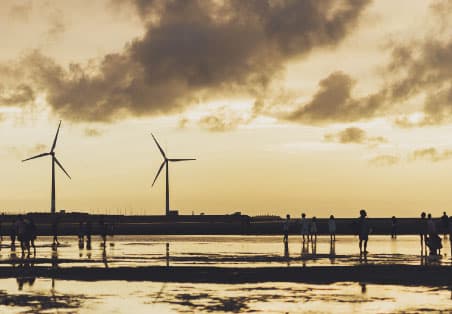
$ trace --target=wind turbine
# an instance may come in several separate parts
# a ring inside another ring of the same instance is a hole
[[[51,201],[51,213],[54,214],[56,210],[54,209],[56,208],[55,201],[55,164],[57,164],[66,175],[71,179],[70,175],[67,172],[62,165],[58,160],[55,155],[55,149],[60,128],[61,124],[61,120],[60,120],[56,134],[51,148],[50,152],[37,155],[24,160],[22,160],[22,162],[46,156],[51,156],[52,160],[52,180]]]
[[[178,159],[168,158],[167,157],[164,151],[153,134],[151,133],[152,136],[156,144],[164,159],[158,171],[152,184],[153,187],[155,183],[164,166],[165,166],[166,174],[166,215],[169,215],[170,210],[169,195],[169,162],[175,162],[186,161],[197,160],[193,158]]]

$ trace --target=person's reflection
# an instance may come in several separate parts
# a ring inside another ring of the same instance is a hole
[[[312,257],[315,258],[316,256],[316,251],[317,241],[317,237],[313,237],[315,238],[310,240],[312,241],[311,243]]]
[[[367,254],[365,252],[361,252],[363,253],[360,253],[359,260],[359,262],[363,264],[367,264]]]
[[[51,264],[53,269],[59,268],[58,267],[58,245],[54,244],[56,245],[52,245],[51,260]]]
[[[306,266],[306,259],[308,258],[309,250],[309,240],[307,241],[306,242],[303,238],[302,243],[301,257],[303,266]]]
[[[334,264],[335,262],[336,255],[335,248],[335,240],[331,239],[330,242],[330,249],[329,256],[331,264]]]
[[[16,281],[18,285],[18,290],[21,291],[23,290],[23,286],[26,284],[28,284],[29,288],[30,286],[31,288],[36,280],[36,277],[32,276],[28,277],[20,277],[20,276],[16,278]]]
[[[359,284],[361,288],[361,293],[364,294],[368,291],[367,290],[366,283],[360,282]]]
[[[15,249],[15,247],[13,246],[11,246],[10,259],[11,264],[13,268],[16,266],[17,260],[17,255]]]
[[[166,266],[169,267],[170,257],[169,247],[169,243],[166,243]]]
[[[288,267],[290,265],[290,261],[289,248],[288,241],[284,241],[284,258],[286,259]]]
[[[102,260],[104,264],[105,268],[109,268],[108,263],[106,249],[105,245],[103,248],[102,256]]]

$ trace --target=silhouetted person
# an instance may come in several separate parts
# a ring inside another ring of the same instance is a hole
[[[336,226],[335,217],[332,215],[330,215],[330,217],[328,221],[328,228],[330,236],[330,241],[335,241],[336,230]]]
[[[429,235],[437,234],[436,227],[435,223],[432,218],[432,215],[429,213],[427,217],[427,231]]]
[[[29,217],[28,222],[28,231],[30,243],[33,250],[34,255],[36,255],[36,250],[35,241],[37,237],[37,229],[33,219]]]
[[[391,238],[395,239],[397,236],[397,223],[398,225],[397,218],[394,216],[392,216],[391,221]]]
[[[10,228],[9,232],[11,244],[11,250],[14,251],[15,249],[15,243],[17,234],[16,225],[16,220],[14,220],[11,225]]]
[[[426,217],[426,213],[422,211],[421,216],[419,223],[419,230],[421,246],[421,254],[422,256],[424,251],[426,254],[426,246],[428,230]]]
[[[441,222],[442,232],[446,240],[447,236],[449,229],[449,219],[446,213],[447,212],[443,212],[443,214],[441,218]]]
[[[317,226],[316,217],[314,216],[311,221],[310,228],[311,241],[316,241],[317,239]]]
[[[440,254],[440,251],[442,247],[441,239],[438,235],[435,223],[432,218],[432,215],[429,213],[427,217],[427,224],[428,232],[427,245],[429,249],[430,253],[430,255],[436,255]]]
[[[90,221],[89,221],[87,222],[86,223],[86,248],[87,250],[91,250],[91,240],[92,230],[92,226]]]
[[[440,251],[442,247],[441,238],[437,235],[439,234],[429,234],[427,245],[428,246],[430,251],[430,255],[440,255]]]
[[[106,245],[108,230],[108,226],[104,221],[102,217],[101,220],[99,221],[100,231],[100,235],[102,240],[102,244],[104,248]]]
[[[51,225],[52,230],[53,240],[53,246],[57,246],[61,244],[60,243],[58,240],[58,230],[59,220],[57,216],[55,216],[52,222],[52,227]]]
[[[304,242],[306,237],[309,241],[309,224],[306,218],[306,214],[304,213],[302,213],[301,218],[301,229],[302,241]]]
[[[452,257],[452,216],[449,216],[449,239],[450,243],[451,255],[451,259]]]
[[[360,255],[365,254],[367,254],[367,248],[368,236],[370,231],[370,227],[367,218],[367,214],[365,210],[361,208],[360,212],[360,216],[358,222],[358,229],[359,241]]]
[[[290,215],[288,214],[287,213],[285,222],[283,224],[283,234],[284,234],[283,238],[283,242],[286,243],[288,242],[289,231],[290,227]]]
[[[2,212],[2,215],[0,217],[0,245],[3,240],[2,224],[4,219],[4,215]],[[1,244],[0,247],[1,249]]]
[[[17,222],[16,220],[17,237],[20,243],[21,247],[22,256],[24,256],[26,249],[28,252],[28,254],[30,254],[29,241],[27,226],[23,216],[19,214]]]
[[[84,235],[85,233],[84,226],[83,222],[80,222],[79,225],[78,233],[78,237],[79,249],[83,249],[84,247]]]

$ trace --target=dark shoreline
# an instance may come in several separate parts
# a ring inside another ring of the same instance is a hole
[[[124,280],[129,281],[147,281],[233,284],[267,282],[294,282],[320,284],[326,284],[340,282],[359,282],[379,284],[436,286],[447,286],[452,287],[452,266],[422,266],[400,265],[357,265],[355,266],[322,266],[300,267],[263,267],[251,268],[196,266],[174,266],[168,267],[160,266],[103,268],[97,267],[78,267],[62,268],[40,267],[0,267],[0,278],[40,277],[66,280],[89,281]]]

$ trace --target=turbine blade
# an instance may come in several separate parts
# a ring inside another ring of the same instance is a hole
[[[159,175],[161,172],[166,162],[166,159],[161,165],[152,184],[153,187],[156,181],[159,176]]]
[[[22,160],[22,162],[27,161],[33,159],[39,158],[45,156],[50,155],[50,153],[43,153],[38,155]]]
[[[153,134],[151,133],[152,136],[156,144],[162,155],[165,159],[167,159],[166,156],[166,155],[162,148],[159,144],[157,140]]]
[[[61,120],[60,120],[56,134],[54,139],[53,144],[51,148],[51,152],[53,152],[56,146],[57,140],[58,137],[61,124]]]
[[[184,159],[168,159],[168,161],[175,162],[184,161],[188,161],[197,160],[193,158],[186,158]]]
[[[70,180],[71,178],[71,177],[63,167],[56,157],[54,157],[54,159],[57,164],[61,169],[69,178]]]

